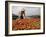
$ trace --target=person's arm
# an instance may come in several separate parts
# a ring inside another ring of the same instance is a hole
[[[24,15],[25,17],[25,13],[24,11]]]
[[[25,11],[24,13],[24,19],[25,17]]]
[[[25,15],[25,10],[24,12],[24,17]]]

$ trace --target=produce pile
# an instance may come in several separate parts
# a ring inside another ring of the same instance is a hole
[[[24,19],[20,19],[12,20],[12,30],[27,30],[36,29],[40,29],[40,18],[32,18],[28,19],[26,18]]]

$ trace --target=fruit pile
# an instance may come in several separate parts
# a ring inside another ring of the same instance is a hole
[[[12,30],[27,30],[36,29],[40,29],[40,18],[32,18],[28,19],[26,18],[24,19],[20,19],[12,20]]]

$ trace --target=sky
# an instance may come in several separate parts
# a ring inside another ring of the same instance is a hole
[[[21,10],[25,9],[25,15],[28,16],[36,15],[40,15],[40,7],[29,7],[17,6],[12,6],[12,13],[19,16],[21,12]]]

